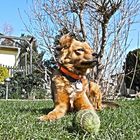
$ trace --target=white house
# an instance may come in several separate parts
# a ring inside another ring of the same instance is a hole
[[[14,47],[15,46],[10,46],[0,45],[0,65],[3,65],[12,67],[17,66],[18,62],[18,57],[20,52],[20,48]]]

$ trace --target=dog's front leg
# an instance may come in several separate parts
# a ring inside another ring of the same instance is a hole
[[[99,85],[98,85],[95,83],[91,81],[90,84],[90,97],[89,97],[96,110],[102,110],[102,95]]]
[[[87,109],[95,110],[88,98],[85,92],[82,92],[78,94],[77,95],[75,98],[74,103],[74,107],[76,110],[80,110]]]
[[[44,115],[38,118],[42,121],[53,121],[58,119],[64,116],[68,110],[69,108],[69,96],[65,93],[59,92],[56,98],[55,104],[55,108],[50,112],[46,115]]]

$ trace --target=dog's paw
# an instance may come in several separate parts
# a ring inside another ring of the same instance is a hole
[[[38,117],[38,120],[43,121],[53,121],[57,119],[55,116],[50,114],[51,115],[45,115]]]
[[[47,120],[47,115],[44,115],[37,118],[37,119],[41,121],[47,121],[48,119]]]

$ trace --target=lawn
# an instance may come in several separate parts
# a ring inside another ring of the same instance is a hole
[[[106,109],[100,112],[97,112],[100,117],[101,121],[101,127],[98,135],[93,135],[85,133],[82,133],[77,130],[76,131],[72,125],[72,122],[74,115],[73,113],[67,115],[61,119],[58,120],[54,122],[41,122],[37,120],[37,116],[38,117],[43,114],[46,113],[52,109],[53,105],[52,101],[48,100],[49,101],[7,101],[1,100],[0,103],[0,140],[139,140],[140,138],[140,99],[135,99],[137,100],[132,100],[118,101],[121,106],[120,108],[114,110],[108,109]]]

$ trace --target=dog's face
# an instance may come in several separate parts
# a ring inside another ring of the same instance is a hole
[[[80,68],[84,70],[85,71],[89,68],[91,68],[96,65],[97,61],[97,54],[95,54],[89,45],[85,42],[81,42],[74,39],[68,34],[66,34],[60,38],[60,45],[58,49],[58,59],[59,63],[68,68],[74,70],[74,69],[78,69],[79,70]]]

